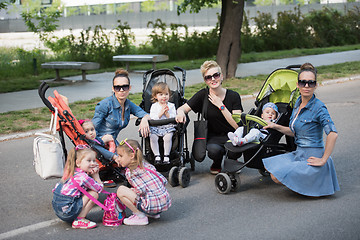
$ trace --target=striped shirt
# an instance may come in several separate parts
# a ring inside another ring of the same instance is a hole
[[[91,190],[95,191],[99,193],[103,190],[103,184],[96,181],[91,177],[84,171],[79,168],[76,168],[75,171],[73,178],[80,186],[86,190],[86,191]],[[64,184],[61,190],[61,194],[72,197],[80,197],[83,195],[82,194],[78,188],[74,186],[70,179],[71,179],[70,177]],[[53,193],[58,184],[60,183],[58,183],[53,190]]]
[[[171,199],[169,194],[165,186],[167,182],[166,178],[161,174],[157,172],[155,167],[148,163],[144,161],[144,167],[152,170],[156,172],[157,176],[153,173],[145,169],[138,167],[131,172],[127,167],[125,175],[129,183],[133,188],[137,195],[137,202],[141,201],[141,206],[144,211],[150,214],[157,214],[167,210],[171,205]]]

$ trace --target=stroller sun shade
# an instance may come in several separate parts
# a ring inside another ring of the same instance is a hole
[[[172,94],[171,95],[169,101],[170,102],[174,103],[176,108],[178,108],[180,103],[178,98],[179,98],[182,91],[181,86],[179,81],[172,71],[166,69],[162,69],[152,73],[147,76],[146,83],[144,86],[143,98],[144,102],[144,110],[149,113],[152,102],[151,101],[152,89],[154,85],[158,82],[166,82],[169,87]]]
[[[289,69],[278,69],[269,75],[263,86],[260,91],[256,99],[258,103],[267,97],[269,97],[269,102],[279,103],[280,102],[285,103],[289,103],[292,108],[295,103],[296,99],[298,98],[299,94],[296,83],[297,83],[297,78],[298,74],[296,71]]]

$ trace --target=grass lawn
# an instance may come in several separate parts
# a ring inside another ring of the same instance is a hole
[[[49,124],[50,118],[49,110],[45,107],[28,110],[18,111],[14,111],[0,114],[0,135],[5,134],[9,134],[19,132],[24,132],[36,129],[47,128]],[[342,77],[347,77],[353,75],[360,74],[360,62],[352,62],[348,63],[345,63],[327,66],[318,67],[318,81],[320,82],[326,79],[334,79]],[[267,76],[268,75],[260,75],[256,76],[251,76],[244,78],[235,78],[229,79],[224,82],[224,86],[237,92],[241,95],[246,95],[256,93],[259,91]],[[78,119],[92,118],[95,110],[95,105],[103,98],[96,98],[86,101],[80,101],[70,104],[73,113],[76,117]],[[205,83],[185,87],[185,96],[188,100],[192,95],[205,86]],[[128,99],[139,105],[142,99],[141,93],[130,94]]]

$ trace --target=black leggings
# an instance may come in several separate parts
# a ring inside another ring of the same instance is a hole
[[[214,136],[212,137],[208,137],[207,146],[207,151],[208,157],[214,161],[212,165],[213,168],[217,168],[220,169],[222,164],[222,159],[226,152],[224,146],[225,143],[229,140],[227,136]],[[240,152],[241,153],[228,152],[228,157],[229,159],[233,159],[235,160],[239,158],[243,154]]]

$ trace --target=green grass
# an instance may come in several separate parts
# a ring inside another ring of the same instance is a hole
[[[0,114],[0,134],[7,134],[19,132],[24,132],[35,129],[46,128],[49,126],[50,113],[48,109],[44,107],[45,108],[39,108],[28,110],[18,111],[14,111]],[[348,77],[356,74],[360,74],[360,61],[356,62],[351,62],[318,67],[318,81],[320,82],[329,79],[334,79],[342,77]],[[241,95],[245,95],[257,93],[266,79],[267,75],[258,75],[256,76],[251,76],[244,78],[235,78],[229,79],[224,82],[224,87],[235,90]],[[93,118],[95,106],[102,98],[95,98],[87,101],[80,101],[70,104],[70,108],[77,119]],[[206,85],[203,83],[185,87],[185,98],[189,99],[193,94]],[[139,105],[142,99],[142,93],[137,93],[135,94],[130,94],[129,99],[138,105]]]
[[[43,53],[39,52],[24,54],[20,49],[10,49],[0,48],[0,58],[5,60],[0,63],[0,93],[12,92],[15,91],[35,89],[40,85],[41,80],[54,79],[55,75],[55,71],[51,69],[41,69],[40,63],[46,61],[51,61],[51,59],[44,59]],[[240,61],[241,63],[261,61],[264,60],[311,55],[327,53],[360,49],[360,44],[352,45],[326,48],[304,49],[298,49],[268,52],[264,52],[242,53]],[[157,64],[157,68],[166,68],[173,69],[174,66],[179,66],[186,70],[195,69],[199,69],[204,60],[215,59],[215,55],[213,58],[207,58],[192,60],[174,61],[170,61]],[[130,66],[131,70],[139,70],[150,69],[152,66],[148,63],[131,63]],[[118,63],[117,67],[111,68],[104,68],[97,70],[88,71],[88,74],[106,72],[113,72],[116,68],[125,67],[124,63]],[[81,72],[77,70],[61,70],[60,73],[61,77],[67,77],[81,74]],[[34,71],[32,61],[33,57],[39,58],[37,66],[38,75],[34,75]],[[65,84],[58,84],[51,82],[48,84],[52,87],[54,87]],[[12,63],[13,60],[18,60],[20,62]]]

